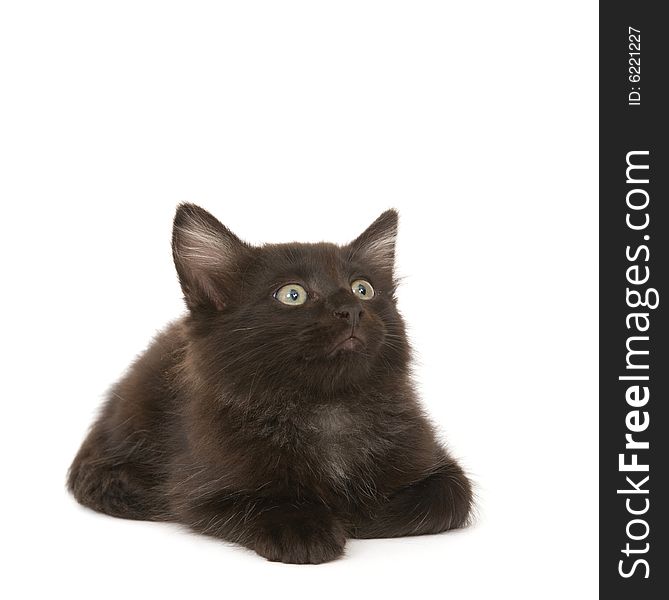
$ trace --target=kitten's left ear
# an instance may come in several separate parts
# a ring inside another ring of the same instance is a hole
[[[196,205],[185,203],[178,207],[174,220],[172,247],[175,265],[187,305],[191,310],[208,307],[223,310],[227,303],[230,292],[238,286],[240,265],[251,251],[251,247],[240,239],[208,212]]]
[[[356,258],[382,269],[393,269],[395,254],[395,244],[397,235],[398,219],[397,210],[391,209],[384,212],[359,236],[349,244],[352,258]]]

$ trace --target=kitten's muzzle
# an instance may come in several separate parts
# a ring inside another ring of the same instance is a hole
[[[365,342],[363,338],[355,328],[352,328],[337,339],[333,345],[329,355],[333,355],[340,351],[358,351],[365,347]]]
[[[333,317],[345,320],[353,327],[356,327],[359,323],[364,314],[362,307],[358,304],[349,304],[340,307],[333,311]]]

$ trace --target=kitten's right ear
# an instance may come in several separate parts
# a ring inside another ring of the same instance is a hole
[[[186,203],[178,206],[174,221],[172,243],[172,248],[175,265],[187,305],[192,310],[199,308],[214,308],[221,311],[225,308],[228,296],[225,290],[231,290],[234,285],[240,262],[251,252],[251,247],[242,241],[207,211],[194,204]]]
[[[390,209],[381,214],[361,235],[349,244],[350,256],[358,258],[383,269],[393,270],[395,257],[395,244],[397,235],[398,219],[398,214],[396,210]]]

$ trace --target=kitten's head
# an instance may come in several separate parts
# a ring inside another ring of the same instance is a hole
[[[252,391],[255,386],[277,389],[329,389],[362,384],[367,380],[403,370],[407,363],[408,349],[402,320],[397,310],[395,296],[396,282],[393,275],[397,214],[394,210],[386,211],[355,240],[344,247],[329,243],[305,244],[272,244],[256,247],[243,242],[208,212],[192,204],[183,204],[177,209],[173,234],[173,256],[190,315],[190,351],[200,376],[241,391]]]

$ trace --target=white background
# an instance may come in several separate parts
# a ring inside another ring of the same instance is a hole
[[[595,2],[339,2],[141,3],[5,2],[0,9],[0,169],[2,288],[2,414],[0,436],[2,467],[2,598],[121,598],[233,597],[402,598],[594,598],[597,590],[596,265],[597,8]],[[64,490],[65,473],[107,388],[160,327],[184,311],[168,245],[174,206],[185,199],[202,204],[247,241],[349,241],[383,210],[394,205],[401,213],[397,271],[406,278],[399,294],[416,354],[417,375],[427,410],[477,483],[480,519],[471,529],[432,537],[350,542],[344,559],[318,567],[271,564],[249,552],[190,534],[176,526],[122,521],[81,509]]]

